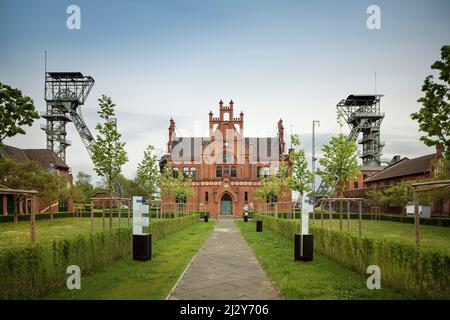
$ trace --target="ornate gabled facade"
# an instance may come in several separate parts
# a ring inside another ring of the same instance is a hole
[[[195,195],[187,199],[187,206],[192,210],[206,211],[213,215],[242,215],[245,205],[252,211],[264,202],[255,198],[254,191],[262,177],[272,174],[277,171],[280,159],[285,159],[289,156],[285,152],[284,129],[282,119],[277,123],[277,137],[244,137],[244,112],[240,112],[238,117],[235,117],[233,100],[227,106],[220,100],[219,105],[219,116],[215,117],[211,110],[209,116],[209,137],[176,137],[175,121],[170,119],[168,131],[167,155],[162,158],[162,165],[170,158],[174,176],[180,174],[192,176],[192,184],[195,190]],[[174,203],[176,200],[163,195],[162,203]],[[277,201],[291,202],[291,194]]]

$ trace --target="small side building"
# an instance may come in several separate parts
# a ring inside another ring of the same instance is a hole
[[[66,178],[69,188],[71,188],[73,184],[73,178],[68,165],[61,159],[57,156],[53,150],[45,149],[22,149],[7,145],[4,145],[0,151],[2,155],[6,158],[19,162],[30,160],[36,162],[42,166],[42,168],[49,172],[53,172]],[[29,199],[20,199],[13,194],[0,194],[0,214],[5,215],[13,213],[16,207],[19,214],[27,214],[31,205],[26,201],[32,201]],[[52,212],[69,212],[73,211],[73,203],[72,198],[55,202],[52,206]],[[38,196],[36,203],[36,207],[40,213],[50,212],[50,208],[48,204],[41,201]]]

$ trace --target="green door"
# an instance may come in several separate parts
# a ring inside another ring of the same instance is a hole
[[[223,214],[232,214],[232,200],[229,194],[228,195],[227,193],[223,195],[221,199],[221,208],[220,213]]]

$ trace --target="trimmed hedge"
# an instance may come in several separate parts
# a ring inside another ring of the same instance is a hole
[[[132,249],[132,237],[130,228],[118,228],[111,231],[100,232],[65,240],[54,241],[52,247],[43,247],[38,245],[4,250],[0,252],[0,300],[9,299],[38,299],[56,288],[64,286],[67,278],[66,269],[69,265],[78,265],[83,276],[110,264],[130,253]],[[151,226],[152,237],[155,241],[167,235],[200,221],[197,214],[179,218],[154,221]]]
[[[317,227],[310,227],[314,237],[314,249],[343,265],[351,270],[367,276],[366,270],[369,265],[378,265],[381,270],[381,278],[384,285],[418,298],[433,299],[450,299],[450,256],[433,250],[418,248],[414,245],[404,244],[392,241],[354,236],[340,231],[331,231]],[[258,219],[263,219],[265,227],[273,230],[290,239],[294,239],[294,234],[299,232],[299,222],[258,215]]]

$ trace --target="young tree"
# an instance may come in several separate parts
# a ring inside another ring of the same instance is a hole
[[[91,176],[81,171],[77,174],[74,185],[72,189],[72,195],[74,202],[84,204],[88,203],[94,194],[94,188],[91,182]]]
[[[162,195],[169,196],[170,198],[174,198],[176,203],[183,203],[190,197],[196,192],[192,186],[192,179],[190,175],[184,176],[182,172],[178,172],[178,176],[174,176],[172,168],[172,164],[169,160],[165,166],[164,171],[161,177],[161,191]]]
[[[0,147],[2,146],[2,142],[5,138],[13,136],[17,134],[25,134],[25,132],[22,128],[22,126],[31,126],[34,120],[39,118],[39,115],[35,109],[33,101],[30,97],[22,95],[20,90],[11,88],[11,87],[0,82]]]
[[[158,164],[158,159],[153,146],[149,145],[145,151],[144,149],[144,157],[142,161],[138,165],[136,177],[136,181],[143,192],[147,195],[149,200],[151,200],[156,192],[159,190],[160,186],[161,177]]]
[[[57,202],[63,200],[67,200],[70,194],[70,190],[67,187],[67,182],[66,178],[55,173],[45,172],[44,177],[45,181],[46,181],[39,193],[39,198],[43,201],[49,205],[50,218],[53,219],[53,206]]]
[[[120,173],[122,165],[126,163],[128,160],[127,154],[124,148],[125,144],[120,141],[121,135],[118,131],[115,119],[115,106],[110,97],[103,95],[99,100],[100,110],[98,113],[100,117],[105,122],[97,124],[96,128],[98,132],[95,143],[92,148],[92,157],[94,164],[94,168],[97,174],[105,179],[107,186],[107,191],[110,197],[114,197],[115,187],[115,180]],[[109,225],[112,229],[112,211],[113,201],[111,198],[110,202],[110,221]]]
[[[406,206],[409,202],[413,201],[413,186],[409,183],[401,182],[401,183],[388,188],[384,192],[385,196],[384,197],[384,202],[396,206],[401,206],[402,211],[401,212],[401,217],[405,216],[406,212]]]
[[[279,167],[277,172],[261,179],[259,185],[255,190],[255,198],[258,199],[272,203],[275,198],[277,203],[279,198],[286,197],[291,191],[291,179],[287,165],[285,160],[279,161]]]
[[[291,159],[291,166],[290,185],[291,189],[299,192],[302,199],[305,192],[310,192],[312,187],[311,186],[313,179],[312,172],[308,168],[308,162],[307,162],[304,149],[299,149],[300,141],[298,135],[292,135],[291,138],[292,145],[295,149],[290,153]]]
[[[441,53],[441,61],[436,61],[430,68],[439,71],[439,79],[441,83],[435,82],[433,76],[429,75],[425,80],[421,90],[426,94],[417,101],[422,104],[422,108],[417,112],[411,114],[411,119],[419,121],[419,129],[427,134],[419,138],[428,146],[443,144],[446,149],[445,154],[445,158],[450,160],[450,105],[449,101],[450,97],[450,45],[442,46]]]
[[[338,197],[343,197],[343,192],[345,185],[349,180],[357,178],[360,172],[358,162],[358,149],[355,140],[348,140],[346,136],[342,133],[337,136],[331,138],[329,145],[323,146],[322,150],[324,154],[323,155],[319,162],[323,169],[319,168],[317,171],[318,175],[330,186],[335,186],[338,193]]]

